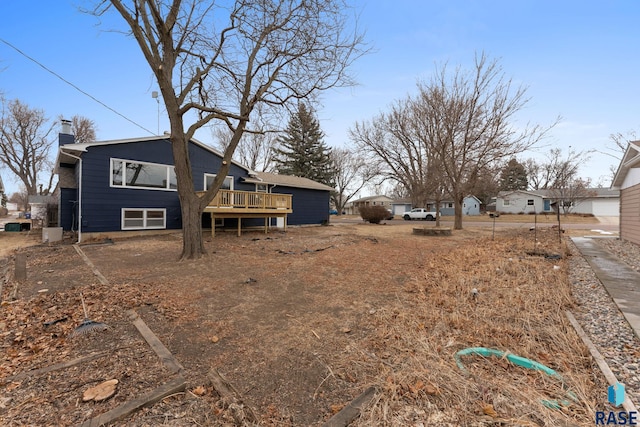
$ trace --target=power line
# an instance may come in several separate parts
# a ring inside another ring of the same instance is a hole
[[[84,95],[88,97],[109,110],[152,135],[155,135],[153,131],[151,131],[107,105],[90,94],[83,90],[54,71],[50,69],[35,59],[25,53],[15,46],[0,37],[0,41],[16,51],[20,54],[25,57],[39,66],[65,83],[69,85]]]

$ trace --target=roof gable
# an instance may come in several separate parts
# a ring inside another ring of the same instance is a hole
[[[631,141],[628,146],[615,174],[611,187],[613,189],[619,189],[623,182],[630,168],[640,167],[640,141]]]

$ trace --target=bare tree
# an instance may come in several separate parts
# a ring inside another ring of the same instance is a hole
[[[354,198],[357,193],[369,183],[371,179],[380,173],[375,166],[375,163],[370,163],[364,154],[358,151],[341,148],[333,148],[330,152],[330,156],[335,174],[333,180],[336,191],[332,192],[331,198],[339,216],[341,215],[347,203]]]
[[[536,125],[517,130],[511,123],[515,115],[526,105],[525,88],[513,88],[511,80],[506,79],[496,60],[489,60],[483,54],[476,57],[474,69],[467,72],[458,67],[451,75],[446,66],[438,68],[432,80],[418,84],[419,93],[415,106],[422,110],[423,128],[427,135],[424,139],[429,143],[447,182],[448,190],[454,201],[455,214],[454,229],[462,229],[462,203],[466,193],[472,189],[484,169],[522,152],[535,145],[555,124],[547,128]]]
[[[552,198],[556,203],[556,209],[565,215],[567,215],[572,212],[575,207],[581,202],[595,195],[595,191],[590,189],[591,180],[574,177],[570,179],[563,181],[563,185],[555,187],[549,190],[548,197]]]
[[[538,180],[544,185],[540,189],[547,189],[549,192],[548,196],[557,202],[557,209],[565,215],[571,212],[574,207],[581,201],[593,196],[593,192],[589,188],[591,183],[590,179],[583,179],[578,176],[579,168],[589,160],[591,151],[577,151],[570,146],[565,156],[560,148],[551,149],[548,154],[546,162],[542,163],[539,168],[543,173],[544,180]]]
[[[235,151],[233,158],[240,163],[255,171],[264,172],[271,172],[273,169],[272,152],[277,137],[275,133],[264,128],[259,128],[250,132],[246,130]],[[212,130],[216,148],[224,152],[227,148],[232,138],[233,134],[227,127],[217,127]]]
[[[282,107],[290,101],[306,98],[328,88],[351,83],[345,73],[349,65],[362,54],[362,36],[356,31],[348,33],[350,25],[345,14],[345,4],[338,0],[239,0],[220,3],[201,0],[104,0],[92,11],[99,16],[113,7],[125,21],[156,78],[170,122],[170,137],[175,165],[183,228],[183,247],[181,259],[200,257],[205,251],[202,239],[201,216],[204,209],[219,190],[228,171],[233,154],[244,133],[253,111],[260,105],[265,109]],[[197,130],[214,121],[221,121],[232,133],[215,180],[204,196],[200,197],[195,193],[188,149],[189,142]]]
[[[537,160],[530,158],[525,160],[524,164],[528,179],[530,188],[534,190],[541,190],[563,188],[576,179],[580,168],[590,159],[591,151],[587,150],[577,151],[570,146],[566,154],[559,148],[550,149],[546,156],[545,160]]]
[[[34,195],[39,193],[46,194],[51,190],[54,176],[50,156],[50,152],[53,141],[50,137],[53,127],[45,116],[43,110],[32,109],[27,105],[18,100],[7,101],[0,97],[1,108],[0,115],[0,162],[12,172],[22,184],[27,194]],[[45,181],[40,179],[46,174]]]
[[[18,210],[26,210],[28,206],[29,195],[24,187],[25,186],[20,186],[20,191],[12,193],[9,198],[9,202],[16,203]]]
[[[427,148],[423,141],[416,137],[415,121],[408,100],[401,100],[394,104],[389,113],[382,113],[368,122],[364,121],[355,124],[350,130],[350,138],[359,150],[369,153],[372,160],[372,164],[376,163],[383,179],[399,183],[405,188],[414,206],[425,206],[430,197],[427,178],[428,164]]]
[[[71,130],[74,137],[76,143],[86,143],[95,142],[96,138],[96,126],[95,122],[85,117],[77,115],[74,115],[71,120]],[[64,118],[60,117],[60,121]]]
[[[614,179],[619,163],[622,159],[630,142],[636,140],[637,140],[637,133],[632,130],[625,133],[620,132],[613,134],[611,134],[609,138],[613,145],[605,146],[606,151],[597,151],[600,153],[611,157],[617,161],[609,167],[610,176],[609,177],[611,181]]]

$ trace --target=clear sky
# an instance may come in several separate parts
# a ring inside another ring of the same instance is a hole
[[[358,61],[351,70],[359,84],[354,87],[337,89],[324,93],[318,115],[329,146],[348,146],[348,129],[357,121],[371,119],[394,101],[414,92],[417,80],[429,78],[437,66],[447,63],[453,66],[471,67],[476,53],[484,51],[490,58],[498,59],[506,76],[526,87],[530,102],[518,117],[518,125],[533,123],[549,126],[558,115],[563,118],[543,147],[520,158],[538,157],[552,147],[607,151],[612,133],[640,130],[638,100],[640,96],[640,0],[570,0],[562,1],[534,0],[486,1],[458,0],[354,0],[360,27],[365,30],[373,49],[372,53]],[[92,119],[97,124],[99,140],[139,137],[169,129],[160,104],[160,120],[158,125],[158,105],[152,95],[157,85],[135,42],[120,33],[107,31],[120,25],[115,14],[103,20],[79,12],[77,5],[93,3],[86,1],[0,1],[0,89],[8,99],[19,99],[33,108],[43,109],[50,119],[78,114]],[[610,166],[619,163],[612,156],[595,152],[580,173],[596,182],[608,176]],[[122,115],[117,114],[74,88],[1,41],[7,42]],[[0,170],[9,193],[17,189],[7,170]],[[207,131],[196,136],[204,143],[212,143]]]

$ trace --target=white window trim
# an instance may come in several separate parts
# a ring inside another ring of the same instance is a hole
[[[269,193],[269,185],[267,184],[255,184],[255,191],[258,192]],[[259,187],[264,187],[264,190],[259,189]]]
[[[510,206],[510,200],[508,199],[503,199],[503,206]]]
[[[110,158],[110,168],[109,181],[110,187],[115,188],[137,189],[144,190],[171,191],[177,191],[177,188],[174,189],[169,187],[170,185],[171,169],[175,170],[175,167],[171,165],[156,163],[126,159],[114,158]],[[167,187],[163,188],[154,187],[134,186],[130,186],[126,185],[126,167],[123,168],[122,184],[116,186],[113,182],[113,169],[114,161],[119,161],[129,163],[145,164],[150,165],[159,166],[163,166],[167,168],[167,173],[166,177]]]
[[[203,182],[203,187],[204,191],[208,191],[207,182],[207,177],[212,177],[214,180],[217,175],[217,174],[204,173]],[[226,175],[225,180],[229,179],[230,181],[230,190],[233,191],[234,189],[234,180],[232,175]]]
[[[121,208],[121,230],[134,230],[157,229],[166,229],[166,208]],[[142,227],[137,226],[131,227],[125,226],[125,211],[134,211],[143,212],[143,223]],[[162,226],[147,226],[147,211],[161,211],[163,214],[163,222]]]

